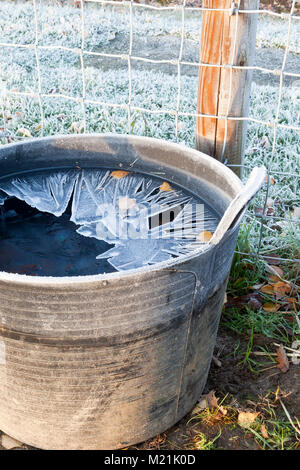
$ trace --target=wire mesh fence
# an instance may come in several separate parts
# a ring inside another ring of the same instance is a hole
[[[21,16],[20,24],[14,22],[14,13],[4,1],[0,7],[2,30],[0,41],[2,70],[1,79],[1,107],[2,123],[0,137],[2,143],[57,133],[80,133],[107,130],[163,137],[187,145],[193,145],[196,119],[224,119],[225,131],[222,146],[224,156],[227,143],[227,127],[229,121],[247,121],[249,125],[246,158],[241,164],[244,178],[257,163],[264,163],[268,171],[268,177],[264,189],[249,210],[246,224],[251,225],[250,246],[238,247],[242,253],[272,257],[277,261],[299,263],[299,153],[300,76],[294,63],[300,51],[297,39],[300,25],[299,2],[293,0],[288,11],[281,13],[267,9],[241,9],[241,1],[232,2],[230,8],[206,8],[183,1],[166,5],[139,3],[133,1],[91,0],[76,0],[65,8],[59,0],[50,2],[28,0]],[[220,11],[236,17],[233,57],[240,15],[254,15],[267,19],[265,30],[271,29],[265,37],[257,36],[263,48],[270,41],[272,51],[277,45],[275,61],[270,57],[252,65],[235,65],[233,59],[226,64],[206,64],[189,52],[189,37],[193,34],[199,40],[202,11]],[[254,93],[255,109],[247,115],[236,116],[230,113],[229,105],[224,116],[197,112],[197,89],[198,71],[202,66],[230,70],[228,87],[229,103],[232,93],[232,77],[235,70],[251,70],[264,82]],[[138,40],[146,27],[152,28],[153,45],[147,48],[147,40],[141,49]],[[47,18],[52,15],[55,25],[46,23],[45,8],[52,8]],[[61,69],[57,69],[55,59],[68,57]],[[141,84],[147,81],[147,97],[143,96]],[[162,78],[159,85],[154,85],[159,74]],[[172,42],[165,44],[168,34],[172,37]],[[165,93],[165,81],[172,84]],[[106,76],[113,75],[112,79],[103,79],[104,69]],[[157,53],[164,43],[164,53]],[[118,34],[127,38],[119,42]],[[29,69],[31,75],[30,84],[27,78]],[[102,124],[109,118],[109,127]],[[186,29],[191,22],[192,33]],[[10,65],[5,61],[11,56]],[[34,113],[36,120],[29,120]],[[50,69],[49,64],[54,57],[54,61]],[[165,35],[159,34],[163,28]],[[15,115],[20,117],[14,122]]]

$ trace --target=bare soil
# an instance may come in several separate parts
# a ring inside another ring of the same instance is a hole
[[[241,356],[236,356],[232,353],[239,341],[242,349],[247,347],[248,337],[243,338],[225,327],[220,327],[214,354],[223,364],[219,367],[212,363],[204,393],[214,390],[217,397],[230,396],[234,406],[238,410],[257,411],[262,398],[269,392],[275,392],[278,386],[287,396],[284,401],[291,416],[300,416],[300,366],[291,364],[289,371],[285,374],[274,368],[259,374],[252,373],[246,364],[241,364]],[[154,438],[130,448],[140,450],[170,450],[197,449],[197,443],[199,439],[199,433],[203,433],[208,441],[217,437],[214,443],[214,448],[221,450],[259,450],[260,448],[252,433],[248,433],[240,427],[228,422],[216,420],[208,423],[202,420],[192,419],[194,414],[190,413],[170,429]],[[273,341],[260,335],[254,335],[254,351],[259,346],[270,346]],[[33,447],[24,445],[18,450],[34,450]],[[0,451],[4,449],[0,445]]]
[[[257,375],[252,373],[247,365],[241,364],[241,357],[234,357],[233,352],[234,347],[240,339],[246,349],[248,338],[242,338],[227,328],[220,327],[215,349],[215,354],[223,365],[219,367],[212,363],[204,393],[214,390],[217,397],[222,397],[228,393],[233,399],[237,409],[246,411],[257,411],[258,404],[267,393],[271,391],[275,392],[278,388],[288,396],[284,401],[291,416],[300,416],[300,365],[291,365],[289,371],[284,374],[275,368]],[[171,449],[169,450],[188,448],[193,449],[199,432],[203,433],[206,437],[212,439],[221,431],[220,437],[215,441],[215,448],[221,450],[259,450],[260,446],[255,441],[253,434],[247,433],[239,427],[217,421],[207,424],[192,419],[191,412],[176,425],[163,434],[134,448],[147,450],[154,449]],[[256,346],[269,346],[274,340],[258,335],[254,335],[254,344],[253,349],[257,349]]]

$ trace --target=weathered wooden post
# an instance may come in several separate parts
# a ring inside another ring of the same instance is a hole
[[[221,118],[197,117],[196,124],[196,148],[222,161],[227,161],[233,165],[241,165],[243,156],[246,133],[247,120],[225,120],[223,116],[238,117],[244,117],[248,115],[249,96],[252,76],[251,70],[243,69],[231,69],[230,65],[243,66],[252,65],[255,48],[257,13],[239,13],[238,10],[257,10],[259,6],[259,0],[241,0],[234,3],[230,0],[203,0],[203,8],[228,9],[232,11],[203,11],[200,53],[200,62],[203,64],[222,65],[222,67],[211,67],[199,66],[197,113],[217,116]],[[234,171],[240,175],[241,167],[233,167]]]

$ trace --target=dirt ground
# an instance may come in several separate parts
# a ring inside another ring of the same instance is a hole
[[[259,374],[252,373],[246,363],[241,365],[241,356],[232,353],[239,343],[242,348],[247,346],[248,338],[236,334],[226,327],[220,326],[214,355],[221,362],[221,368],[212,362],[204,394],[214,389],[216,397],[226,397],[231,409],[255,412],[261,412],[264,404],[264,398],[271,392],[275,393],[278,387],[285,397],[284,403],[292,417],[300,415],[300,365],[291,365],[287,373],[281,373],[276,367]],[[236,425],[232,419],[221,419],[217,415],[208,420],[195,418],[192,411],[178,423],[167,431],[145,442],[128,448],[134,450],[168,450],[199,449],[199,435],[204,435],[207,440],[214,440],[213,448],[219,450],[258,450],[262,448],[253,434]],[[253,349],[262,346],[270,346],[274,340],[266,338],[260,335],[254,335]],[[34,450],[33,447],[23,445],[17,450]],[[0,446],[0,451],[5,449]]]
[[[263,398],[271,391],[275,392],[279,388],[286,395],[285,404],[291,416],[300,416],[300,366],[292,365],[287,373],[283,374],[278,369],[274,368],[257,375],[252,373],[247,365],[240,364],[241,358],[232,355],[234,345],[238,343],[241,337],[225,327],[220,327],[214,354],[221,362],[223,366],[219,367],[212,363],[204,393],[214,390],[217,397],[223,397],[228,394],[234,407],[246,411],[250,410],[254,412],[259,411]],[[256,442],[253,435],[234,425],[217,419],[207,423],[203,420],[191,419],[194,414],[190,413],[177,424],[162,435],[137,446],[138,449],[172,449],[195,448],[195,442],[199,433],[203,433],[207,438],[214,438],[221,431],[220,435],[214,443],[215,448],[221,450],[257,450],[261,449],[260,445]],[[270,344],[274,341],[259,335],[254,335],[254,346],[265,346]],[[245,345],[248,338],[244,338]]]

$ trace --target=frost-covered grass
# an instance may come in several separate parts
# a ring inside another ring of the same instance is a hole
[[[52,0],[48,2],[36,0],[37,8],[39,41],[40,45],[62,45],[70,47],[81,47],[81,10],[68,5],[60,5]],[[85,47],[88,51],[100,46],[109,46],[116,36],[122,34],[129,37],[129,6],[123,6],[99,5],[91,3],[86,3],[84,9],[85,13],[84,24]],[[14,2],[6,0],[2,0],[0,7],[0,41],[7,41],[28,44],[35,42],[35,28],[32,2]],[[133,34],[140,35],[164,36],[168,35],[181,37],[182,20],[180,11],[156,11],[146,9],[140,4],[135,4],[133,8]],[[286,43],[288,24],[287,19],[276,19],[263,14],[259,16],[257,39],[257,47],[267,47],[284,48]],[[201,11],[186,11],[185,16],[185,38],[199,41],[200,35]],[[292,24],[290,43],[290,52],[300,53],[299,32],[299,21],[294,20]]]
[[[52,96],[58,93],[77,98],[82,96],[82,78],[79,54],[67,51],[39,49],[41,80],[41,92],[50,96],[42,98],[44,125],[42,130],[40,108],[37,98],[27,97],[4,93],[2,100],[4,115],[0,107],[0,119],[6,123],[0,125],[0,141],[4,143],[3,131],[5,126],[10,141],[61,133],[83,132],[84,124],[81,103]],[[251,168],[262,163],[271,169],[275,184],[270,185],[268,197],[274,200],[276,217],[267,220],[263,239],[265,250],[274,250],[284,257],[297,257],[297,238],[300,234],[293,223],[281,221],[281,217],[288,218],[293,206],[300,206],[299,163],[300,140],[298,131],[278,128],[275,151],[272,151],[273,128],[249,121],[244,166]],[[132,111],[129,123],[127,110],[88,103],[92,100],[125,105],[128,101],[129,80],[126,61],[101,58],[95,58],[85,62],[86,103],[85,108],[86,132],[131,132],[175,141],[175,119],[173,114],[155,114]],[[98,5],[86,4],[84,37],[86,50],[117,51],[126,53],[129,39],[129,24],[128,7],[102,7]],[[132,105],[153,110],[176,110],[178,92],[177,67],[170,67],[170,73],[163,72],[158,64],[141,67],[140,62],[132,61]],[[80,9],[64,6],[46,6],[38,1],[39,45],[59,45],[73,48],[81,46],[81,26]],[[3,47],[0,52],[0,82],[4,90],[32,93],[38,93],[38,77],[34,49]],[[19,43],[32,44],[35,40],[34,20],[31,2],[13,4],[5,0],[0,3],[0,41],[7,43]],[[180,36],[181,18],[179,13],[154,12],[135,6],[133,24],[134,38],[147,35],[153,37]],[[250,116],[263,121],[273,122],[276,115],[279,90],[279,86],[259,85],[253,83],[251,93]],[[258,24],[257,47],[284,48],[287,35],[287,22],[262,17]],[[284,84],[279,115],[279,123],[295,126],[300,126],[300,87],[298,82],[291,86]],[[196,107],[197,77],[185,75],[181,76],[181,91],[180,112],[195,113]],[[178,127],[178,141],[190,146],[194,146],[195,121],[194,117],[180,117]],[[200,13],[187,14],[185,24],[186,28],[185,39],[199,40]],[[250,214],[247,224],[253,220],[251,235],[253,247],[257,245],[261,225]],[[300,52],[295,27],[293,23],[290,47],[291,51]],[[251,214],[256,206],[263,207],[265,193],[261,191],[250,209]],[[271,227],[281,223],[281,230]]]

